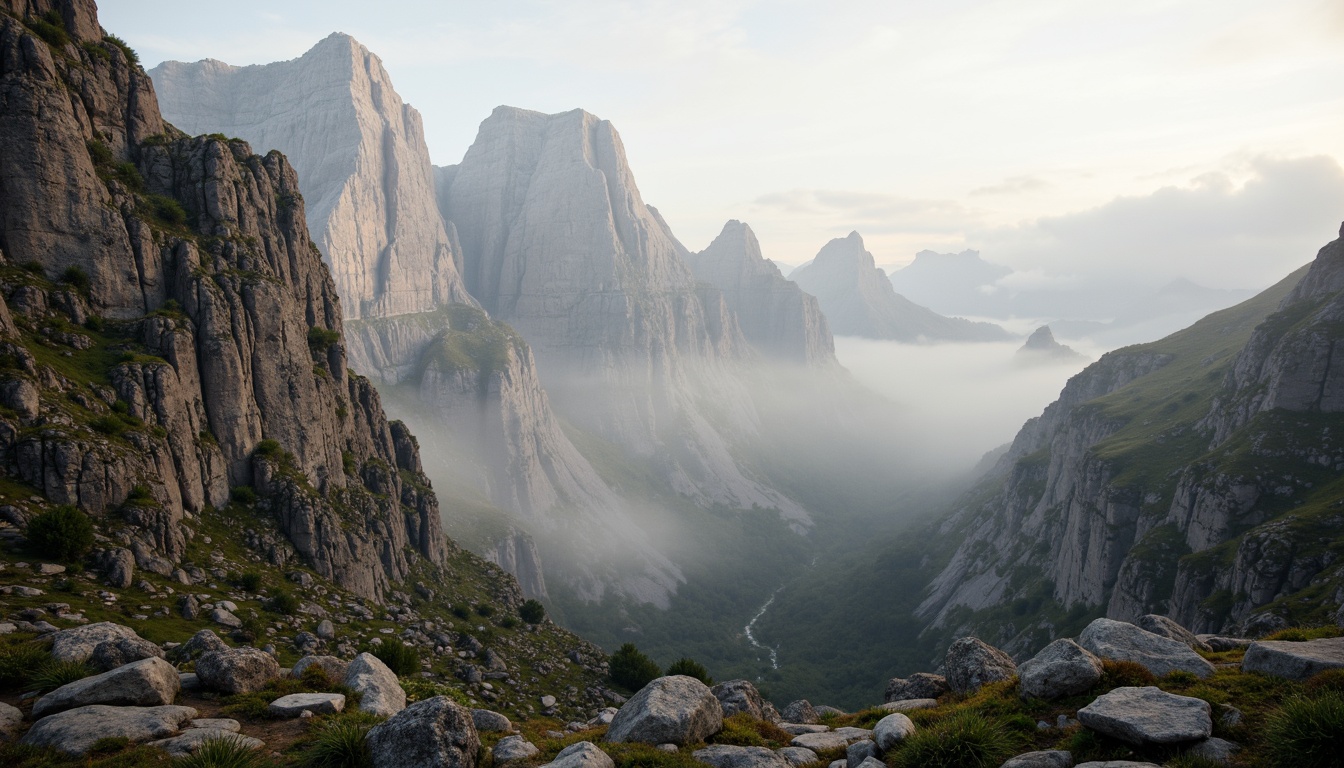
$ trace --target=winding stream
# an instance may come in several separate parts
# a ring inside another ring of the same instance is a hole
[[[755,624],[765,613],[773,602],[778,593],[783,587],[781,586],[775,590],[754,616],[746,625],[744,629],[745,635],[751,645],[768,652],[770,659],[772,670],[778,670],[777,650],[761,643],[754,637],[752,629]]]

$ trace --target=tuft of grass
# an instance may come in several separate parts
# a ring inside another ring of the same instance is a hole
[[[343,718],[327,724],[320,728],[315,738],[302,753],[298,764],[303,768],[372,768],[372,755],[367,742],[367,734],[371,724],[354,719]]]
[[[737,746],[762,746],[772,748],[777,748],[789,745],[794,737],[768,721],[752,718],[748,713],[738,713],[723,720],[723,730],[709,739],[712,743]]]
[[[232,735],[219,738],[206,740],[195,753],[174,760],[172,768],[261,768],[265,765],[259,752]]]
[[[38,668],[28,681],[31,686],[43,692],[48,692],[95,674],[94,670],[84,661],[63,661],[49,660]]]
[[[1026,741],[1021,736],[994,720],[971,712],[962,712],[924,730],[919,730],[904,741],[895,758],[895,768],[925,768],[930,765],[945,768],[996,768],[1016,754]]]
[[[26,21],[28,27],[49,45],[56,48],[63,48],[71,42],[70,38],[64,24],[64,19],[58,11],[53,10],[48,12],[39,18]]]
[[[1103,660],[1103,674],[1099,687],[1104,691],[1120,687],[1136,687],[1151,686],[1157,684],[1157,678],[1147,669],[1136,662],[1119,660]]]
[[[123,736],[115,736],[111,737],[104,737],[97,740],[92,744],[89,751],[95,754],[108,754],[118,752],[124,750],[130,746],[130,738]]]
[[[47,647],[34,643],[22,643],[4,648],[0,653],[0,688],[15,689],[26,687],[35,671],[50,661],[51,657]]]
[[[295,614],[301,605],[301,601],[290,592],[285,591],[275,594],[267,603],[267,609],[273,612],[288,616]]]
[[[400,677],[406,677],[419,672],[421,668],[419,651],[414,646],[405,644],[395,639],[385,639],[383,643],[371,647],[368,651],[378,658]]]
[[[259,572],[253,571],[247,571],[238,575],[235,581],[236,585],[241,589],[248,592],[257,592],[262,583],[262,576]]]
[[[179,202],[173,198],[162,195],[150,194],[145,197],[151,215],[160,223],[169,227],[182,227],[187,223],[188,215]]]
[[[1318,639],[1338,637],[1344,633],[1344,629],[1334,626],[1327,626],[1317,627],[1295,627],[1284,629],[1266,636],[1264,640],[1301,642]]]
[[[258,496],[255,490],[250,486],[235,486],[230,491],[230,498],[233,502],[244,505],[251,505],[256,503]]]
[[[1344,754],[1344,694],[1332,690],[1323,692],[1313,697],[1297,697],[1290,699],[1268,719],[1264,730],[1267,764],[1273,768],[1331,768],[1339,765],[1340,755]]]
[[[311,351],[315,353],[325,353],[329,347],[339,342],[341,338],[340,333],[334,330],[323,328],[318,326],[310,327],[307,337],[308,343]]]
[[[1326,691],[1333,691],[1344,693],[1344,668],[1336,668],[1322,671],[1306,681],[1305,688],[1310,695]]]

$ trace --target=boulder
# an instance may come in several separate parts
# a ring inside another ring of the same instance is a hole
[[[120,639],[140,639],[137,633],[131,628],[109,622],[98,622],[55,632],[52,636],[52,643],[51,653],[54,660],[62,662],[81,662],[88,661],[98,644],[106,641]]]
[[[1091,761],[1081,764],[1076,765],[1075,768],[1163,768],[1155,763],[1119,760],[1114,761]]]
[[[1016,664],[1007,654],[973,637],[964,637],[955,641],[950,647],[945,657],[946,681],[951,691],[961,694],[969,694],[979,690],[985,684],[1008,679],[1017,674]]]
[[[478,732],[505,732],[513,730],[513,726],[509,718],[502,714],[493,711],[482,709],[472,709],[471,713],[474,725]]]
[[[424,766],[438,766],[444,768],[473,768],[481,745],[469,710],[441,695],[405,707],[385,721],[369,730],[366,738],[374,768],[420,768]]]
[[[1212,648],[1193,633],[1170,618],[1154,614],[1148,614],[1139,618],[1135,623],[1140,628],[1157,635],[1180,642],[1197,651],[1212,652]]]
[[[1344,637],[1337,637],[1298,642],[1288,641],[1255,641],[1250,644],[1241,663],[1241,671],[1258,673],[1298,681],[1305,680],[1324,670],[1344,667]]]
[[[864,759],[856,768],[888,768],[881,760],[871,756]]]
[[[715,744],[695,751],[691,755],[696,761],[720,768],[792,768],[792,764],[782,756],[770,749],[762,747],[720,745]]]
[[[520,735],[512,735],[503,738],[495,745],[492,751],[493,761],[497,765],[516,760],[524,760],[532,757],[539,753],[539,749]]]
[[[1073,764],[1072,754],[1068,751],[1058,750],[1047,750],[1026,753],[1010,759],[999,768],[1072,768]]]
[[[819,719],[830,715],[839,717],[848,714],[844,711],[837,708],[825,705],[818,705],[814,707]]]
[[[33,706],[32,716],[35,720],[60,712],[94,704],[149,707],[171,704],[180,688],[178,672],[170,663],[158,658],[147,658],[107,672],[69,683],[41,697]]]
[[[83,755],[99,740],[105,738],[126,738],[132,743],[140,743],[173,735],[198,713],[194,708],[180,706],[134,707],[118,707],[103,705],[90,705],[57,713],[39,720],[21,739],[21,743],[37,747],[51,747],[71,755]]]
[[[248,647],[241,647],[205,653],[196,662],[195,672],[203,688],[229,694],[249,693],[261,690],[270,682],[282,676],[279,664],[273,656],[259,649]]]
[[[873,731],[876,745],[883,752],[889,751],[915,732],[915,727],[912,721],[906,715],[899,713],[894,713],[883,718],[874,726]]]
[[[784,722],[777,725],[780,729],[793,735],[798,735],[814,733],[822,733],[830,730],[829,726],[817,724],[812,724],[790,723]]]
[[[217,624],[233,629],[240,629],[243,625],[243,621],[230,611],[222,607],[216,607],[210,611],[209,618]]]
[[[936,699],[950,690],[944,676],[927,673],[916,673],[907,678],[893,678],[888,682],[885,693],[885,701],[889,702],[916,699]]]
[[[794,701],[787,705],[781,713],[782,720],[789,723],[808,724],[816,724],[820,717],[807,699]]]
[[[731,680],[714,686],[711,691],[719,701],[722,708],[722,717],[729,717],[740,712],[745,712],[755,719],[764,719],[764,701],[757,689],[752,683],[746,680]]]
[[[335,640],[336,634],[334,624],[328,619],[324,619],[320,621],[315,630],[316,636],[322,640],[327,641]]]
[[[1232,765],[1235,753],[1241,749],[1239,744],[1216,737],[1212,737],[1194,745],[1186,753],[1203,759],[1226,765]]]
[[[1201,634],[1196,636],[1200,641],[1208,645],[1212,651],[1219,652],[1248,647],[1253,640],[1246,638],[1227,637],[1208,634]]]
[[[343,683],[348,673],[349,663],[333,656],[325,655],[309,655],[303,657],[296,662],[290,673],[291,677],[301,678],[307,669],[314,667],[322,670],[330,681],[337,684]]]
[[[1160,678],[1173,671],[1186,671],[1202,678],[1208,677],[1214,673],[1213,666],[1185,644],[1144,630],[1130,623],[1101,618],[1090,623],[1081,634],[1078,642],[1082,647],[1100,658],[1136,662]]]
[[[149,742],[148,746],[156,747],[163,750],[173,757],[184,757],[195,753],[208,742],[226,740],[231,741],[251,750],[256,750],[266,746],[262,740],[243,735],[235,731],[218,728],[191,728],[174,737]]]
[[[189,725],[193,729],[214,729],[237,733],[241,728],[240,723],[236,720],[228,718],[198,718],[192,720]]]
[[[119,637],[102,641],[95,646],[89,658],[90,665],[96,670],[104,672],[144,659],[155,658],[164,659],[164,652],[157,644],[136,636],[134,637]]]
[[[798,735],[790,742],[790,746],[803,747],[818,752],[839,749],[847,749],[850,744],[856,741],[872,738],[873,731],[856,728],[841,728],[833,731]]]
[[[909,699],[888,702],[879,706],[878,708],[890,712],[906,712],[915,710],[936,708],[938,704],[937,700],[933,699]]]
[[[674,675],[655,679],[628,700],[619,710],[608,730],[606,740],[613,742],[641,742],[651,744],[671,743],[681,745],[696,743],[722,730],[723,713],[718,700],[710,689],[697,679],[688,676]]]
[[[210,652],[228,650],[229,646],[212,630],[206,629],[199,631],[183,644],[171,650],[171,658],[176,661],[183,662],[197,659]]]
[[[8,704],[0,702],[0,740],[11,741],[22,724],[24,716],[21,710]]]
[[[614,762],[609,756],[593,743],[586,741],[582,741],[571,745],[560,751],[550,763],[545,764],[542,768],[615,768]]]
[[[1037,698],[1049,700],[1084,693],[1089,690],[1101,680],[1103,668],[1099,659],[1070,639],[1058,639],[1048,645],[1019,668],[1020,692],[1023,698]]]
[[[847,768],[856,768],[867,760],[878,756],[879,751],[875,742],[869,739],[864,739],[851,743],[846,750],[846,758]]]
[[[1085,726],[1101,733],[1136,745],[1153,744],[1172,744],[1207,739],[1212,733],[1211,707],[1208,703],[1199,699],[1171,694],[1152,686],[1142,687],[1121,687],[1101,696],[1078,712],[1078,719]]]
[[[334,714],[343,711],[347,697],[339,693],[297,693],[283,696],[270,703],[268,707],[268,714],[276,718],[289,719],[300,717],[304,711],[310,711],[313,715]]]
[[[1285,618],[1271,613],[1262,613],[1250,617],[1243,622],[1241,629],[1242,636],[1258,639],[1288,628],[1289,624]]]
[[[361,695],[359,710],[382,716],[392,716],[406,708],[406,696],[398,681],[397,676],[379,659],[370,653],[365,652],[359,654],[348,666],[344,684]],[[475,739],[475,730],[473,725],[472,734]]]
[[[801,768],[812,763],[817,762],[820,758],[816,753],[809,749],[789,746],[778,749],[776,753],[786,760],[794,768]]]

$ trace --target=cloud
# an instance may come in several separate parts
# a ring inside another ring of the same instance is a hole
[[[1031,221],[1017,226],[994,228],[970,233],[968,242],[988,256],[1022,271],[1036,270],[1043,274],[1073,274],[1095,279],[1147,277],[1156,283],[1183,276],[1214,287],[1264,287],[1314,257],[1319,247],[1335,237],[1344,214],[1344,172],[1333,158],[1319,156],[1289,159],[1265,157],[1251,159],[1244,167],[1202,174],[1182,186],[1165,186],[1145,196],[1121,197],[1093,209]],[[1239,184],[1233,173],[1245,177]]]
[[[1034,191],[1047,188],[1051,186],[1047,181],[1035,176],[1014,176],[1006,179],[999,184],[980,187],[970,191],[968,195],[975,196],[1004,195],[1011,195]]]
[[[968,222],[977,220],[980,214],[954,201],[912,198],[868,192],[816,189],[797,189],[760,196],[750,204],[755,212],[805,217],[834,231],[857,230],[864,234],[903,233],[951,234],[962,232]]]

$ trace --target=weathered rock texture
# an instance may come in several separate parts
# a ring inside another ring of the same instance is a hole
[[[454,241],[436,211],[432,174],[420,113],[400,100],[380,59],[346,34],[334,33],[295,60],[239,68],[211,59],[190,63],[167,61],[150,71],[165,118],[188,133],[217,133],[240,137],[261,150],[281,150],[298,171],[315,242],[327,258],[348,318],[379,317],[430,311],[452,302],[472,302],[458,273]]]
[[[816,299],[784,277],[777,266],[762,255],[760,246],[749,225],[733,219],[704,251],[688,254],[686,260],[697,279],[712,284],[721,291],[727,304],[736,316],[741,331],[749,343],[767,356],[786,361],[811,365],[834,364],[834,343],[826,320]]]
[[[834,334],[912,342],[969,341],[1002,341],[1011,338],[1007,332],[993,324],[946,317],[914,303],[895,292],[884,271],[876,266],[873,256],[865,249],[859,232],[851,232],[847,237],[833,239],[822,248],[813,261],[793,271],[788,278],[817,299]]]
[[[641,742],[652,744],[670,743],[684,745],[696,743],[720,731],[723,726],[723,713],[719,701],[708,687],[695,678],[674,675],[658,678],[648,684],[623,705],[608,729],[606,739],[612,742]]]

